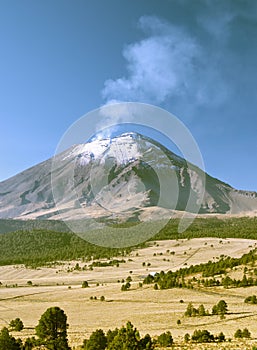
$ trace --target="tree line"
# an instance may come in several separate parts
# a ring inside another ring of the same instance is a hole
[[[156,289],[156,284],[160,289],[183,288],[187,288],[191,289],[195,286],[213,287],[214,286],[222,286],[226,288],[233,287],[245,287],[257,285],[257,277],[247,277],[245,273],[242,279],[233,279],[228,276],[218,278],[209,278],[207,277],[226,274],[228,270],[241,265],[251,264],[253,266],[257,259],[256,249],[254,249],[239,258],[226,257],[222,256],[219,261],[214,262],[210,261],[208,262],[181,268],[175,272],[171,271],[156,273],[154,276],[149,274],[143,281],[144,284],[150,284],[154,283]],[[201,278],[191,277],[193,278],[185,278],[195,274],[199,274],[203,274]]]
[[[203,316],[208,316],[210,315],[209,311],[205,309],[204,305],[202,304],[197,308],[194,307],[192,303],[193,302],[190,302],[187,307],[185,312],[184,315],[188,317]],[[228,311],[228,306],[226,302],[227,301],[221,300],[219,302],[212,307],[212,315],[220,315],[222,318]]]
[[[41,266],[58,261],[66,261],[80,259],[87,261],[93,259],[105,258],[109,259],[116,256],[125,256],[130,252],[132,248],[121,249],[113,248],[108,248],[94,245],[87,242],[73,233],[67,232],[61,232],[41,230],[32,230],[30,231],[18,231],[4,234],[0,234],[0,265],[23,264],[30,267],[34,267]],[[116,265],[123,260],[114,262]]]

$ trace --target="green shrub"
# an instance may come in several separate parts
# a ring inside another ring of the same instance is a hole
[[[171,347],[173,343],[173,339],[171,334],[170,331],[166,331],[168,332],[162,333],[162,334],[158,336],[157,341],[158,344],[162,347]]]

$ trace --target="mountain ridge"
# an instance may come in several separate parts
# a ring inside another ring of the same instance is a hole
[[[203,192],[203,199],[199,206],[199,213],[238,214],[257,210],[257,193],[252,191],[244,191],[235,189],[228,184],[212,177],[196,166],[188,162],[151,138],[135,133],[124,133],[112,138],[98,140],[94,139],[84,144],[74,145],[56,156],[40,163],[0,183],[0,218],[31,219],[41,219],[45,218],[70,220],[85,217],[91,218],[112,217],[118,217],[126,220],[135,216],[139,216],[150,208],[157,210],[163,209],[163,213],[178,211],[185,211],[190,193],[196,204]],[[60,197],[57,209],[52,190],[53,185],[56,198],[56,188],[60,187]],[[57,167],[53,169],[52,164],[57,160]],[[68,175],[73,174],[73,179]],[[163,186],[165,191],[161,192]]]

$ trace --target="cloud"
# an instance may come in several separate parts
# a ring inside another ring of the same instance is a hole
[[[227,93],[221,76],[215,63],[211,61],[199,40],[191,35],[188,31],[181,27],[175,26],[154,16],[142,16],[139,21],[139,26],[146,37],[139,41],[126,46],[122,52],[126,62],[127,76],[119,78],[115,80],[110,79],[106,81],[102,92],[103,98],[107,101],[115,99],[121,101],[137,101],[162,105],[168,101],[172,103],[180,99],[188,102],[193,100],[196,105],[209,104],[217,104],[221,103]]]

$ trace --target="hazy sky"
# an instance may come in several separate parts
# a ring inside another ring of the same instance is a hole
[[[0,181],[52,156],[60,138],[67,128],[81,116],[111,100],[148,102],[164,108],[176,115],[188,127],[198,143],[203,156],[207,172],[237,188],[257,191],[257,1],[250,0],[69,0],[0,0],[0,116],[1,120],[0,157]]]

